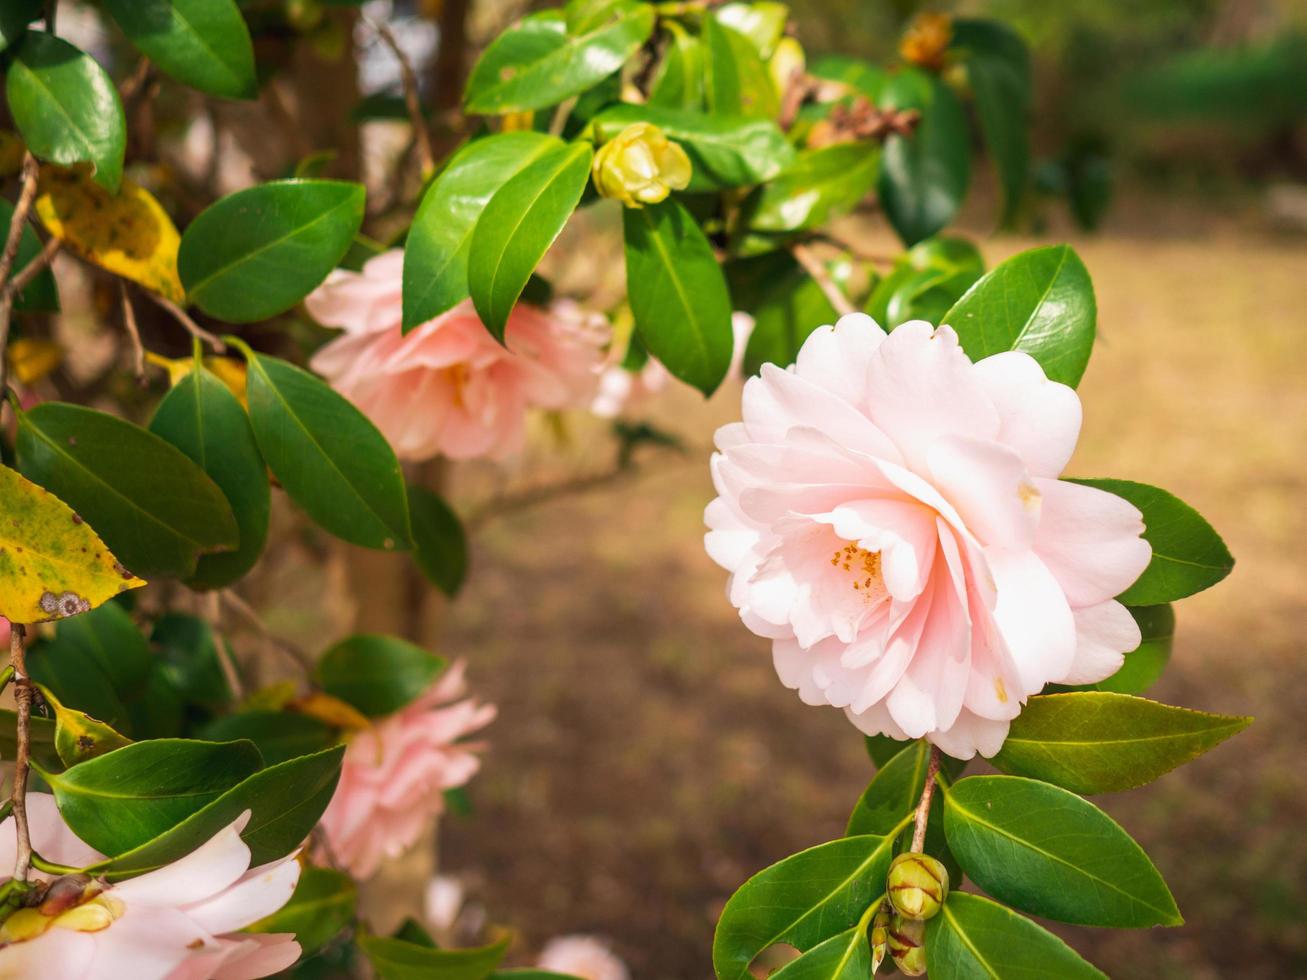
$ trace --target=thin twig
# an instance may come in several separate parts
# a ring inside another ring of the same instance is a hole
[[[578,101],[576,96],[564,100],[558,104],[552,117],[549,128],[549,135],[560,138],[567,122]]]
[[[23,290],[43,271],[51,264],[55,256],[63,246],[63,239],[51,237],[44,244],[41,251],[24,265],[20,270],[13,275],[6,287],[15,296]]]
[[[32,850],[25,800],[29,770],[31,704],[33,693],[25,662],[25,626],[15,623],[11,625],[10,648],[11,664],[14,670],[14,696],[17,710],[16,731],[17,742],[14,772],[14,781],[11,798],[17,843],[13,879],[26,882],[31,862]]]
[[[175,302],[150,290],[144,290],[145,295],[170,314],[186,329],[189,334],[205,343],[216,353],[225,353],[227,349],[226,344],[219,338],[199,325]]]
[[[226,589],[219,593],[219,599],[240,616],[257,632],[265,639],[295,662],[305,673],[311,673],[314,667],[313,658],[305,651],[293,643],[278,636],[269,629],[256,610],[232,590]]]
[[[581,475],[557,482],[528,488],[522,491],[494,497],[479,507],[468,516],[464,523],[470,531],[478,530],[494,519],[575,493],[583,493],[609,485],[636,474],[640,470],[635,465],[618,465],[597,473]]]
[[[200,596],[204,617],[214,634],[214,644],[216,656],[229,689],[235,701],[240,702],[244,700],[244,687],[238,666],[219,627],[220,611],[220,592],[212,591]]]
[[[830,277],[826,268],[812,253],[805,244],[797,243],[790,246],[791,254],[817,283],[830,303],[841,316],[855,312],[856,308],[844,293]]]
[[[120,100],[128,103],[144,85],[149,75],[150,69],[150,63],[148,57],[140,56],[131,74],[123,80],[119,88]]]
[[[406,107],[415,136],[421,163],[421,175],[424,181],[434,172],[435,158],[431,136],[421,105],[418,80],[412,65],[388,25],[365,16],[363,20],[393,54],[399,63]]]
[[[914,815],[915,824],[911,849],[913,853],[922,853],[924,844],[930,808],[941,761],[940,750],[932,744],[924,788]]]
[[[134,371],[138,384],[142,387],[146,386],[145,359],[145,352],[133,307],[130,300],[125,282],[120,281],[120,295],[124,327],[132,344]]]
[[[22,182],[20,192],[11,217],[3,248],[0,252],[0,286],[4,287],[0,295],[0,400],[3,399],[7,384],[8,366],[7,348],[16,291],[7,287],[33,201],[36,195],[39,170],[35,157],[28,150],[24,155],[22,166]]]

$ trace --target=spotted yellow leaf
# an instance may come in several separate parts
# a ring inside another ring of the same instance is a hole
[[[59,499],[6,466],[0,466],[0,615],[14,622],[29,623],[58,619],[88,611],[123,591],[142,586],[146,583],[121,567],[92,528]]]
[[[155,198],[134,182],[124,178],[118,195],[112,195],[80,169],[43,166],[34,209],[51,234],[63,240],[73,252],[111,272],[135,282],[175,302],[184,302],[185,293],[177,274],[177,259],[180,237],[174,223]]]
[[[65,766],[70,766],[130,744],[131,740],[122,735],[109,725],[94,718],[81,711],[64,706],[49,689],[42,685],[38,685],[43,697],[55,715],[55,749]]]

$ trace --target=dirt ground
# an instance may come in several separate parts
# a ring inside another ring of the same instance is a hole
[[[738,388],[730,387],[706,405],[681,391],[657,412],[697,447],[627,483],[503,518],[475,540],[470,585],[446,616],[442,649],[470,660],[472,685],[501,708],[486,766],[469,790],[476,816],[448,819],[441,835],[443,871],[465,874],[495,919],[515,924],[531,947],[560,932],[593,932],[610,938],[638,979],[706,978],[713,925],[722,902],[749,874],[795,850],[836,837],[871,773],[858,736],[838,712],[803,706],[773,675],[766,643],[744,630],[723,595],[724,574],[702,552],[701,512],[711,495],[705,453],[712,428],[738,414]],[[1189,922],[1184,928],[1143,932],[1058,930],[1095,963],[1117,978],[1284,977],[1307,974],[1307,781],[1301,755],[1307,727],[1307,677],[1301,669],[1307,484],[1306,241],[1277,239],[1239,225],[1198,226],[1166,236],[1138,221],[1140,230],[1072,240],[1093,275],[1099,299],[1100,343],[1082,388],[1087,422],[1072,473],[1120,476],[1164,485],[1194,505],[1223,533],[1239,564],[1222,586],[1180,604],[1177,646],[1169,671],[1151,693],[1160,700],[1258,718],[1241,737],[1150,787],[1097,800],[1140,840],[1169,881]],[[993,237],[985,246],[993,261],[1037,242]]]

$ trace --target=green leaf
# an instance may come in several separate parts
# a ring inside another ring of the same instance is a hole
[[[1118,599],[1128,605],[1153,605],[1177,600],[1207,589],[1224,579],[1233,568],[1234,560],[1220,536],[1198,512],[1167,491],[1149,485],[1116,479],[1078,479],[1073,481],[1101,489],[1122,497],[1142,512],[1145,526],[1144,537],[1154,549],[1150,563],[1140,576]]]
[[[1024,351],[1040,363],[1049,379],[1075,387],[1083,376],[1092,348],[1095,334],[1096,304],[1090,276],[1075,251],[1065,244],[1027,250],[1003,262],[976,282],[942,319],[957,331],[962,347],[973,361],[1008,350]]]
[[[562,146],[558,139],[535,131],[516,131],[492,135],[474,141],[461,148],[425,193],[406,239],[403,272],[403,324],[406,331],[436,317],[469,296],[468,261],[475,224],[492,196],[512,177],[549,150]]]
[[[194,573],[200,553],[236,547],[240,536],[232,510],[218,486],[182,452],[154,434],[121,419],[80,406],[48,401],[20,415],[17,445],[19,467],[23,474],[59,497],[92,526],[123,565],[142,576],[168,575],[185,578]]]
[[[1003,747],[991,761],[1000,771],[1046,781],[1080,794],[1120,791],[1141,786],[1201,755],[1248,726],[1252,718],[1218,715],[1162,704],[1147,699],[1109,692],[1071,692],[1032,697],[1012,724]]]
[[[808,72],[813,77],[841,83],[853,87],[873,102],[878,101],[882,89],[889,77],[888,73],[880,66],[864,60],[844,55],[828,54],[820,57],[809,67]]]
[[[246,412],[227,386],[200,364],[174,386],[161,401],[150,424],[150,430],[182,451],[206,472],[223,493],[234,514],[239,534],[239,547],[233,552],[201,557],[187,585],[199,589],[221,588],[241,579],[261,557],[267,534],[270,506],[270,487],[265,466]]]
[[[414,557],[423,575],[446,595],[452,598],[459,591],[467,572],[467,544],[465,531],[457,515],[439,495],[422,487],[410,485],[408,490],[414,545]]]
[[[182,739],[158,739],[131,744],[81,763],[59,774],[41,772],[53,791],[65,823],[81,839],[107,855],[120,854],[146,842],[174,827],[260,769],[263,760],[254,744],[247,741],[221,743]]]
[[[804,952],[852,927],[870,904],[884,889],[884,883],[897,833],[891,835],[846,837],[796,853],[752,876],[728,901],[719,918],[713,942],[713,962],[718,980],[747,980],[750,976],[749,965],[760,952],[777,943],[788,943]]]
[[[1170,659],[1175,631],[1175,612],[1170,604],[1126,607],[1141,629],[1141,644],[1133,651],[1126,653],[1124,665],[1113,675],[1094,684],[1072,686],[1071,690],[1095,690],[1129,694],[1140,694],[1149,689],[1162,674]]]
[[[50,268],[46,267],[17,295],[13,308],[17,312],[58,312],[60,308],[56,283]],[[31,224],[25,222],[13,266],[14,271],[22,270],[42,249],[42,244]],[[6,199],[0,197],[0,228],[9,229],[13,216],[13,204]]]
[[[194,616],[169,611],[156,620],[150,640],[160,652],[161,667],[170,685],[186,702],[211,710],[220,709],[231,700],[232,694],[219,658],[218,643],[225,643],[206,622]],[[227,738],[211,738],[216,741],[231,740]]]
[[[250,420],[262,455],[285,491],[317,524],[346,541],[366,547],[385,550],[408,548],[410,541],[408,509],[401,467],[392,449],[373,423],[347,400],[315,376],[284,361],[243,348],[248,363],[247,390]]]
[[[185,84],[209,94],[235,99],[253,99],[258,93],[252,42],[246,25],[234,0],[105,0],[105,7],[134,45],[163,71]]]
[[[1018,909],[1060,921],[1086,925],[1128,927],[1181,924],[1183,920],[1163,879],[1141,848],[1107,814],[1069,791],[1039,781],[1011,776],[973,776],[959,781],[945,793],[945,830],[949,846],[967,875],[983,890]]]
[[[257,933],[292,933],[302,948],[302,957],[310,956],[337,936],[353,920],[357,903],[357,886],[347,874],[331,869],[309,865],[302,869],[298,883],[289,901],[280,910],[246,927],[245,931]]]
[[[715,17],[704,18],[702,36],[705,47],[706,93],[709,111],[715,115],[740,116],[774,119],[779,115],[779,98],[765,63],[750,40],[735,30],[720,23]]]
[[[882,109],[918,110],[922,117],[911,136],[891,135],[885,142],[879,179],[879,197],[890,222],[906,246],[911,246],[938,232],[952,222],[965,197],[970,177],[970,149],[967,122],[963,107],[950,88],[934,76],[910,67],[889,78],[878,101]]]
[[[943,236],[924,240],[906,251],[896,262],[892,270],[877,282],[866,304],[866,312],[887,330],[911,319],[925,319],[934,323],[944,323],[947,312],[984,272],[984,259],[971,241],[957,237]]]
[[[648,4],[613,4],[613,17],[580,35],[568,35],[564,21],[559,16],[530,16],[497,37],[484,52],[473,69],[466,88],[465,107],[469,113],[494,114],[542,109],[581,93],[621,68],[651,34],[654,22],[653,10]]]
[[[622,103],[603,110],[592,121],[601,139],[609,139],[633,123],[644,121],[659,127],[670,138],[682,146],[691,162],[693,173],[686,191],[695,192],[762,183],[778,175],[794,158],[794,149],[774,121],[767,119],[728,116],[648,105]]]
[[[858,801],[849,819],[845,832],[847,837],[865,834],[887,835],[902,825],[905,817],[914,812],[924,787],[932,747],[923,740],[916,740],[901,750],[880,768]]]
[[[11,113],[30,151],[41,159],[64,165],[85,162],[92,163],[94,179],[112,193],[117,191],[122,174],[126,137],[123,109],[112,79],[93,58],[62,39],[41,31],[28,31],[16,49],[7,74],[7,97]]]
[[[41,694],[55,715],[54,747],[63,765],[69,767],[131,743],[131,741],[104,723],[80,711],[64,706],[49,688],[41,688]]]
[[[29,719],[29,747],[30,757],[38,767],[50,771],[57,771],[63,764],[55,748],[55,722],[50,719],[34,715]],[[14,711],[0,708],[0,758],[11,760],[15,758],[17,751],[17,717]]]
[[[363,219],[365,192],[361,185],[342,181],[289,179],[270,182],[229,194],[201,212],[184,232],[178,254],[178,271],[190,301],[212,316],[235,324],[270,318],[292,307],[319,285],[348,252]]]
[[[358,944],[381,980],[482,980],[489,975],[504,956],[510,941],[509,936],[494,944],[478,948],[449,950],[436,949],[398,939],[364,934],[358,938]]]
[[[503,184],[486,205],[473,233],[468,260],[469,288],[476,310],[491,333],[503,343],[508,317],[532,273],[573,212],[588,181],[594,147],[586,141],[551,148]]]
[[[324,750],[338,741],[338,732],[326,723],[312,716],[300,713],[266,710],[243,711],[216,719],[204,727],[200,733],[203,738],[214,741],[249,740],[257,746],[267,764],[273,765]]]
[[[673,109],[701,110],[704,106],[705,49],[701,41],[674,21],[668,21],[664,26],[670,35],[670,42],[665,48],[662,61],[656,71],[651,85],[647,105]]]
[[[374,718],[387,716],[407,705],[426,691],[447,665],[446,659],[398,638],[379,634],[358,634],[337,643],[322,655],[315,669],[315,679],[325,692],[357,708],[364,715]]]
[[[282,857],[299,846],[322,815],[336,788],[344,746],[336,747],[265,768],[253,774],[180,823],[142,845],[92,867],[91,872],[116,880],[158,869],[193,851],[248,810],[252,815],[241,836],[252,850],[251,865],[256,867]]]
[[[61,622],[54,639],[39,643],[29,650],[28,665],[32,679],[49,690],[66,706],[84,712],[129,735],[133,734],[130,713],[123,700],[127,694],[138,692],[146,683],[152,664],[148,647],[128,614],[116,603],[108,603],[89,613]]]
[[[871,967],[872,959],[867,929],[863,927],[856,927],[826,940],[787,964],[770,975],[770,980],[865,980],[872,975]]]
[[[42,16],[42,0],[7,0],[0,8],[0,51],[4,50],[21,38],[29,23]]]
[[[711,246],[695,219],[674,199],[656,205],[623,209],[627,283],[630,304],[641,340],[672,374],[708,395],[718,387],[729,367],[733,345],[730,301],[725,280]]]
[[[1084,960],[1059,938],[1028,919],[981,896],[954,891],[950,894],[939,915],[928,922],[926,928],[926,958],[932,976],[941,980],[1041,980],[1050,976],[1065,980],[1106,980],[1106,975]]]
[[[746,38],[764,61],[770,58],[784,33],[790,17],[790,9],[788,5],[770,0],[750,0],[750,2],[735,2],[716,7],[712,12],[714,19],[720,24],[730,28]]]
[[[754,192],[745,204],[745,222],[751,230],[769,232],[791,232],[824,225],[832,218],[853,208],[865,197],[876,181],[880,156],[879,148],[871,142],[839,143],[819,149],[800,151],[793,163],[774,180]]]
[[[1028,131],[1032,84],[1029,52],[1023,40],[1007,25],[994,21],[959,18],[953,21],[953,50],[959,52],[965,65],[985,141],[996,168],[1004,195],[1004,223],[1011,222],[1028,181],[1030,152]]]
[[[818,326],[835,323],[838,315],[818,283],[813,279],[785,252],[773,253],[782,257],[784,267],[753,312],[755,322],[744,352],[743,370],[747,376],[757,373],[765,362],[784,367],[794,363],[805,340]]]

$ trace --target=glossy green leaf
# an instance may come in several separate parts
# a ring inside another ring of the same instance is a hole
[[[40,272],[16,297],[13,309],[18,312],[56,312],[60,309],[57,288],[51,269],[47,267]],[[31,224],[25,224],[13,265],[14,270],[21,270],[42,250],[42,244]],[[14,211],[12,203],[0,197],[0,228],[9,229]]]
[[[1007,25],[995,21],[960,18],[953,22],[953,50],[958,52],[964,64],[987,148],[994,162],[1004,194],[1004,221],[1009,223],[1020,203],[1028,179],[1030,151],[1028,132],[1032,82],[1029,51],[1020,37]]]
[[[670,40],[664,51],[663,59],[652,78],[647,105],[672,109],[701,110],[704,106],[705,48],[699,38],[690,34],[675,21],[668,21],[665,26],[670,35]]]
[[[302,956],[310,956],[342,932],[353,920],[357,903],[357,886],[348,875],[332,869],[309,865],[302,869],[298,883],[289,901],[279,910],[247,927],[246,931],[257,933],[292,933],[302,948]]]
[[[403,274],[403,322],[405,331],[432,319],[468,297],[468,259],[475,225],[489,200],[507,181],[546,152],[562,145],[558,139],[531,130],[499,133],[473,141],[462,148],[424,194],[405,243]]]
[[[1071,692],[1032,697],[1012,724],[1007,739],[991,762],[1003,772],[1043,780],[1082,794],[1119,791],[1142,786],[1201,755],[1248,726],[1252,718],[1219,715],[1161,704],[1147,699],[1108,692]]]
[[[777,253],[788,260],[788,270],[779,275],[760,303],[751,311],[755,321],[745,349],[743,368],[745,375],[756,374],[765,362],[784,367],[794,363],[805,340],[818,326],[835,323],[838,315],[818,283],[785,253]]]
[[[358,634],[337,643],[322,655],[315,669],[315,679],[323,690],[353,706],[368,717],[382,717],[391,714],[410,703],[427,690],[447,664],[447,660],[399,638],[380,634]]]
[[[1141,643],[1135,650],[1125,654],[1125,662],[1115,674],[1094,684],[1076,686],[1070,689],[1107,691],[1125,694],[1141,694],[1147,690],[1160,678],[1170,659],[1175,631],[1175,613],[1170,603],[1160,605],[1127,607],[1141,630]]]
[[[914,811],[924,788],[930,756],[930,745],[923,740],[917,740],[900,751],[881,767],[858,801],[849,819],[845,832],[848,837],[863,834],[889,834],[902,824],[904,817]]]
[[[63,705],[50,689],[42,687],[41,694],[55,716],[54,748],[63,766],[71,766],[130,744],[131,740],[122,735],[110,726],[80,711]]]
[[[872,958],[867,929],[855,927],[830,938],[788,963],[770,975],[770,980],[867,980],[871,975]]]
[[[414,545],[414,558],[425,577],[449,597],[456,595],[466,577],[468,556],[466,534],[458,516],[438,494],[421,487],[410,485],[408,490]]]
[[[654,12],[648,4],[614,4],[611,17],[582,34],[569,36],[564,20],[558,16],[530,16],[497,37],[484,52],[472,70],[465,92],[465,109],[471,113],[493,114],[542,109],[577,95],[619,70],[653,32]]]
[[[866,312],[885,328],[890,329],[910,319],[926,319],[934,323],[943,323],[947,312],[984,273],[984,260],[973,243],[960,237],[943,236],[926,239],[907,250],[896,262],[891,271],[876,283],[866,304]]]
[[[510,941],[508,937],[491,945],[468,949],[437,949],[393,938],[362,934],[357,943],[381,980],[482,980],[489,975],[504,956]]]
[[[114,82],[94,58],[60,38],[41,31],[29,30],[16,48],[7,73],[7,96],[11,114],[30,151],[40,159],[63,165],[85,162],[92,163],[94,179],[112,193],[117,191],[122,175],[126,138],[123,110]]]
[[[764,61],[770,58],[784,33],[790,17],[790,9],[788,5],[770,0],[750,0],[750,2],[733,2],[718,6],[711,13],[718,23],[730,28],[746,38]]]
[[[220,709],[231,700],[232,694],[219,658],[218,643],[225,643],[206,622],[198,617],[169,611],[157,619],[151,634],[151,642],[158,649],[162,669],[170,684],[187,703],[213,710]],[[217,742],[231,738],[212,738]]]
[[[882,109],[917,110],[922,116],[912,135],[890,135],[884,145],[879,180],[879,199],[891,224],[907,247],[935,234],[952,222],[965,197],[970,177],[970,150],[967,120],[961,103],[946,84],[926,72],[907,68],[891,77],[881,92],[879,103]]]
[[[1155,605],[1183,598],[1211,587],[1226,577],[1234,566],[1234,560],[1220,536],[1197,511],[1167,491],[1149,485],[1116,479],[1077,479],[1076,482],[1111,492],[1127,500],[1142,512],[1145,526],[1144,536],[1154,550],[1150,563],[1137,580],[1117,598],[1128,605]]]
[[[338,741],[338,731],[317,718],[304,714],[286,711],[250,710],[221,717],[204,726],[200,733],[203,738],[214,741],[249,740],[257,746],[266,764],[273,765],[327,749]]]
[[[880,66],[864,60],[844,55],[827,54],[820,57],[809,66],[808,73],[814,77],[842,83],[855,89],[873,102],[878,101],[883,87],[889,79],[889,74]]]
[[[740,116],[774,119],[779,115],[779,98],[766,65],[750,40],[735,30],[720,23],[716,18],[704,18],[702,37],[705,48],[706,98],[709,111],[715,115]]]
[[[0,51],[4,50],[21,38],[28,24],[42,16],[43,11],[42,0],[6,0],[0,7]]]
[[[177,738],[186,735],[186,707],[180,694],[173,685],[161,662],[156,659],[153,663],[142,688],[125,702],[131,721],[131,731],[133,738],[139,741],[164,738]]]
[[[155,870],[194,850],[250,809],[252,815],[241,835],[251,849],[251,867],[277,860],[301,845],[327,806],[336,788],[344,746],[336,747],[259,770],[180,823],[146,843],[94,866],[93,872],[115,880]]]
[[[344,540],[366,547],[385,550],[408,548],[410,541],[408,509],[401,467],[390,445],[366,416],[324,382],[290,363],[245,349],[248,366],[247,394],[250,419],[262,456],[285,491],[316,523]]]
[[[170,575],[185,578],[193,574],[201,553],[235,548],[240,536],[231,508],[217,485],[185,454],[158,436],[116,417],[76,405],[48,401],[20,415],[17,445],[20,472],[59,497],[86,520],[126,568],[141,576]]]
[[[551,148],[503,184],[486,205],[473,233],[468,260],[469,290],[478,313],[490,332],[503,343],[508,317],[532,273],[573,212],[588,181],[594,147],[586,141]]]
[[[754,192],[745,206],[746,223],[752,230],[767,232],[791,232],[825,225],[830,219],[855,207],[870,191],[877,178],[880,150],[870,141],[837,144],[819,149],[801,151],[793,163],[774,180]]]
[[[854,836],[826,843],[792,855],[754,875],[728,901],[719,918],[713,942],[713,962],[718,980],[747,980],[750,976],[749,965],[760,952],[777,943],[788,943],[804,952],[852,927],[872,901],[884,891],[885,877],[893,851],[895,836]]]
[[[1067,244],[1030,249],[1006,260],[976,282],[942,319],[956,330],[963,348],[973,361],[1007,350],[1022,350],[1040,363],[1049,379],[1073,386],[1079,383],[1089,359],[1095,336],[1096,304],[1090,276],[1076,253]]]
[[[50,784],[64,821],[78,837],[107,855],[121,854],[148,841],[177,825],[260,769],[263,760],[253,743],[246,741],[220,743],[182,739],[161,739],[137,742],[79,764],[59,774],[41,772],[42,777]]]
[[[289,179],[269,182],[229,194],[201,212],[183,233],[178,255],[178,272],[190,301],[210,315],[234,324],[267,319],[292,307],[318,286],[347,253],[363,219],[365,192],[361,185],[342,181]]]
[[[29,720],[29,749],[30,757],[36,765],[48,771],[58,771],[63,765],[55,747],[55,724],[53,720],[44,717],[33,715]],[[17,756],[17,718],[14,711],[0,708],[0,758],[12,760]]]
[[[258,94],[252,43],[249,32],[234,0],[105,0],[105,7],[134,45],[163,71],[185,84],[209,94],[236,99],[252,99]]]
[[[692,174],[687,190],[692,192],[762,183],[778,175],[794,159],[794,149],[774,121],[767,119],[725,116],[650,105],[622,103],[600,112],[592,121],[602,139],[609,139],[634,122],[648,122],[660,128],[670,138],[682,146],[691,162]]]
[[[52,691],[57,699],[70,708],[84,712],[128,735],[132,734],[131,715],[124,700],[144,688],[153,662],[147,644],[128,614],[117,603],[108,603],[93,611],[61,622],[53,639],[34,645],[28,654],[28,667],[33,680]]]
[[[624,231],[628,295],[641,341],[674,375],[708,395],[718,387],[729,367],[733,345],[730,300],[723,274],[711,246],[695,219],[674,199],[640,209],[624,208]]]
[[[1042,980],[1053,977],[1063,980],[1106,980],[1106,975],[1083,959],[1059,938],[1028,919],[981,896],[954,891],[950,894],[941,912],[926,924],[926,958],[931,976],[940,980]]]
[[[1012,776],[974,776],[958,781],[945,795],[945,828],[948,844],[967,875],[984,891],[1017,909],[1061,921],[1085,925],[1124,927],[1179,925],[1183,921],[1167,886],[1142,849],[1106,813],[1067,790],[1039,781]]]
[[[231,508],[238,526],[239,546],[235,551],[201,557],[188,584],[197,589],[221,588],[242,578],[258,561],[266,541],[270,507],[270,488],[266,468],[245,410],[227,386],[203,366],[198,366],[176,384],[158,405],[149,429],[175,446],[203,469],[222,491]]]

